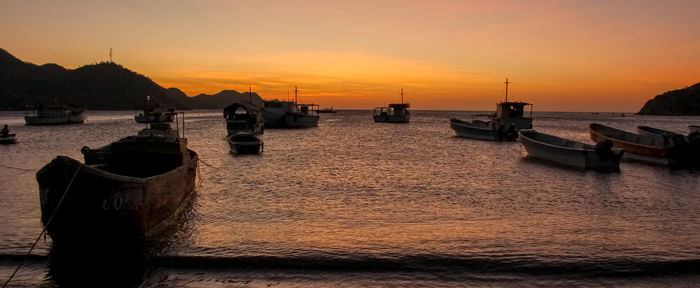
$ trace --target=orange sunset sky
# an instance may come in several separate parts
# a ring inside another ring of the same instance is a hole
[[[616,1],[565,0],[559,1],[430,1],[358,0],[349,1],[259,0],[244,1],[120,0],[103,1],[49,0],[28,1],[2,0],[0,4],[0,46],[22,60],[37,64],[54,63],[73,69],[84,65],[107,60],[110,47],[115,62],[149,77],[162,86],[179,88],[192,97],[200,93],[213,94],[225,89],[248,91],[248,84],[265,99],[286,98],[289,90],[298,85],[302,102],[311,102],[340,109],[366,109],[400,101],[399,90],[403,88],[413,109],[492,110],[495,103],[503,98],[505,77],[510,78],[513,99],[534,103],[535,110],[637,112],[648,99],[658,94],[700,82],[700,1]]]

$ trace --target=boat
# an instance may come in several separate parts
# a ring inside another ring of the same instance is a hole
[[[16,144],[17,142],[17,138],[16,134],[12,133],[14,134],[0,135],[0,144]]]
[[[497,104],[496,112],[491,115],[487,115],[489,119],[487,121],[481,120],[466,121],[455,118],[450,118],[450,126],[456,133],[460,137],[482,140],[497,141],[516,141],[519,129],[532,129],[532,104],[524,102],[515,101],[515,102],[508,101],[508,85],[510,82],[506,78],[506,96],[505,101]],[[530,113],[529,117],[525,117],[525,107],[530,105]]]
[[[187,138],[178,134],[184,131],[184,118],[182,130],[172,130],[169,123],[152,123],[136,135],[123,138],[98,149],[82,148],[84,163],[66,156],[58,156],[38,171],[36,175],[39,186],[42,223],[55,245],[66,245],[80,249],[81,245],[99,245],[108,243],[119,246],[125,243],[141,242],[166,227],[170,217],[178,213],[193,192],[198,161],[197,153],[187,148]]]
[[[317,108],[316,113],[337,113],[338,111],[333,109],[333,107],[329,107],[331,108],[318,109]]]
[[[224,108],[224,113],[223,115],[226,120],[227,135],[232,135],[239,132],[243,132],[255,134],[264,134],[264,119],[262,109],[262,107],[255,105],[251,102],[236,102]]]
[[[260,138],[255,135],[251,133],[239,132],[234,134],[227,136],[227,140],[229,144],[230,149],[230,153],[239,155],[246,154],[261,154],[264,149],[263,142]]]
[[[700,125],[689,125],[688,127],[689,133],[698,132],[700,132]]]
[[[319,117],[313,108],[319,105],[314,104],[298,104],[298,90],[295,86],[295,101],[288,101],[272,100],[264,101],[264,128],[309,128],[318,126]]]
[[[684,136],[680,134],[675,132],[674,132],[656,128],[647,126],[637,126],[637,130],[638,134],[643,135],[653,136],[666,137],[671,137]]]
[[[156,104],[155,102],[151,100],[150,96],[147,96],[143,107],[142,111],[138,114],[134,116],[136,122],[141,123],[168,122],[173,122],[175,117],[176,113],[174,108],[167,108],[163,105]]]
[[[25,113],[25,121],[27,125],[49,125],[83,123],[86,119],[86,110],[82,108],[79,108],[66,105],[42,105],[34,107],[34,109]]]
[[[403,98],[405,95],[402,88],[401,90],[401,103],[390,104],[386,107],[374,107],[373,119],[375,123],[409,123],[410,119],[410,103],[404,103]]]
[[[519,137],[519,141],[527,152],[528,156],[564,165],[581,169],[591,169],[603,171],[619,171],[619,165],[623,152],[621,149],[612,149],[613,143],[610,141],[604,141],[594,145],[587,144],[563,138],[529,129],[518,130]]]
[[[612,141],[614,147],[625,150],[624,158],[632,160],[636,160],[656,164],[666,165],[673,168],[697,167],[700,163],[700,140],[695,137],[689,138],[679,134],[668,137],[661,137],[657,135],[645,135],[632,133],[596,123],[589,124],[590,135],[592,140],[597,143],[604,141]]]

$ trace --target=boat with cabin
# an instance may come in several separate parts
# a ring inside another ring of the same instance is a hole
[[[40,105],[33,107],[28,107],[33,109],[29,111],[25,112],[25,116],[24,118],[27,125],[48,125],[71,124],[77,124],[84,123],[87,116],[85,109],[66,105]]]
[[[272,100],[264,101],[264,124],[265,128],[309,128],[318,126],[319,117],[313,108],[319,106],[315,104],[298,104],[298,90],[295,86],[295,101],[288,101]]]
[[[590,169],[602,171],[619,171],[619,165],[623,152],[621,149],[613,149],[613,143],[609,141],[600,142],[595,146],[536,131],[531,129],[518,130],[519,135],[518,139],[527,152],[528,156],[539,159],[571,167],[582,169]]]
[[[506,86],[505,101],[497,104],[496,112],[492,115],[489,115],[488,121],[478,120],[466,121],[456,118],[450,118],[450,126],[456,133],[460,137],[482,140],[497,141],[516,141],[519,129],[532,129],[532,104],[518,101],[512,102],[508,101],[508,86],[510,83],[507,78],[505,84]],[[530,105],[530,110],[529,117],[525,117],[525,107]]]
[[[696,167],[700,166],[700,137],[686,137],[682,135],[674,133],[671,135],[655,135],[637,134],[596,123],[589,124],[589,130],[591,138],[594,142],[598,143],[602,141],[611,141],[614,147],[625,150],[624,159],[635,160],[655,164],[666,165],[673,168],[677,168]]]
[[[175,117],[176,113],[174,108],[167,108],[163,105],[155,103],[150,96],[147,96],[144,102],[143,109],[138,114],[134,116],[136,122],[141,123],[168,122],[173,122]]]
[[[264,134],[264,122],[265,124],[262,108],[250,102],[236,102],[224,108],[224,113],[223,115],[226,120],[227,135],[232,135],[236,133],[242,132],[254,134]]]
[[[181,129],[173,130],[168,123],[152,123],[136,135],[123,138],[97,149],[83,147],[84,163],[66,156],[58,156],[38,171],[36,176],[39,187],[42,222],[49,236],[57,243],[80,249],[82,245],[121,245],[125,243],[138,243],[167,225],[169,218],[178,213],[193,192],[197,172],[198,154],[187,147],[187,140],[184,136],[184,118]]]
[[[410,103],[404,103],[404,93],[402,88],[401,90],[401,103],[390,104],[386,107],[378,107],[374,108],[373,119],[375,123],[409,123],[410,119]]]

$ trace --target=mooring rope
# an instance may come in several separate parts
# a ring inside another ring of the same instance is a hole
[[[0,163],[0,167],[4,167],[5,168],[18,170],[28,172],[35,171],[31,169],[20,168],[8,166],[1,164]]]
[[[3,285],[2,288],[5,288],[9,283],[21,267],[25,261],[31,254],[31,253],[41,238],[46,232],[47,227],[51,224],[57,212],[65,198],[71,186],[79,171],[83,164],[81,163],[76,170],[74,174],[68,184],[56,207],[53,212],[46,224],[26,255],[22,259],[17,267]]]
[[[219,169],[209,164],[198,158],[199,161],[209,167],[216,169]]]

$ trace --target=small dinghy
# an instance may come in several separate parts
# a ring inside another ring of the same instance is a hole
[[[261,154],[263,151],[263,141],[252,133],[239,132],[234,134],[227,137],[230,148],[230,153],[240,155],[245,154]]]
[[[17,138],[16,134],[9,134],[5,136],[0,136],[0,144],[13,144],[17,143]]]
[[[519,140],[527,152],[528,156],[568,166],[584,169],[592,169],[602,171],[619,171],[619,162],[624,152],[619,149],[612,149],[613,143],[609,141],[605,142],[601,142],[596,145],[591,145],[527,129],[519,131]]]

